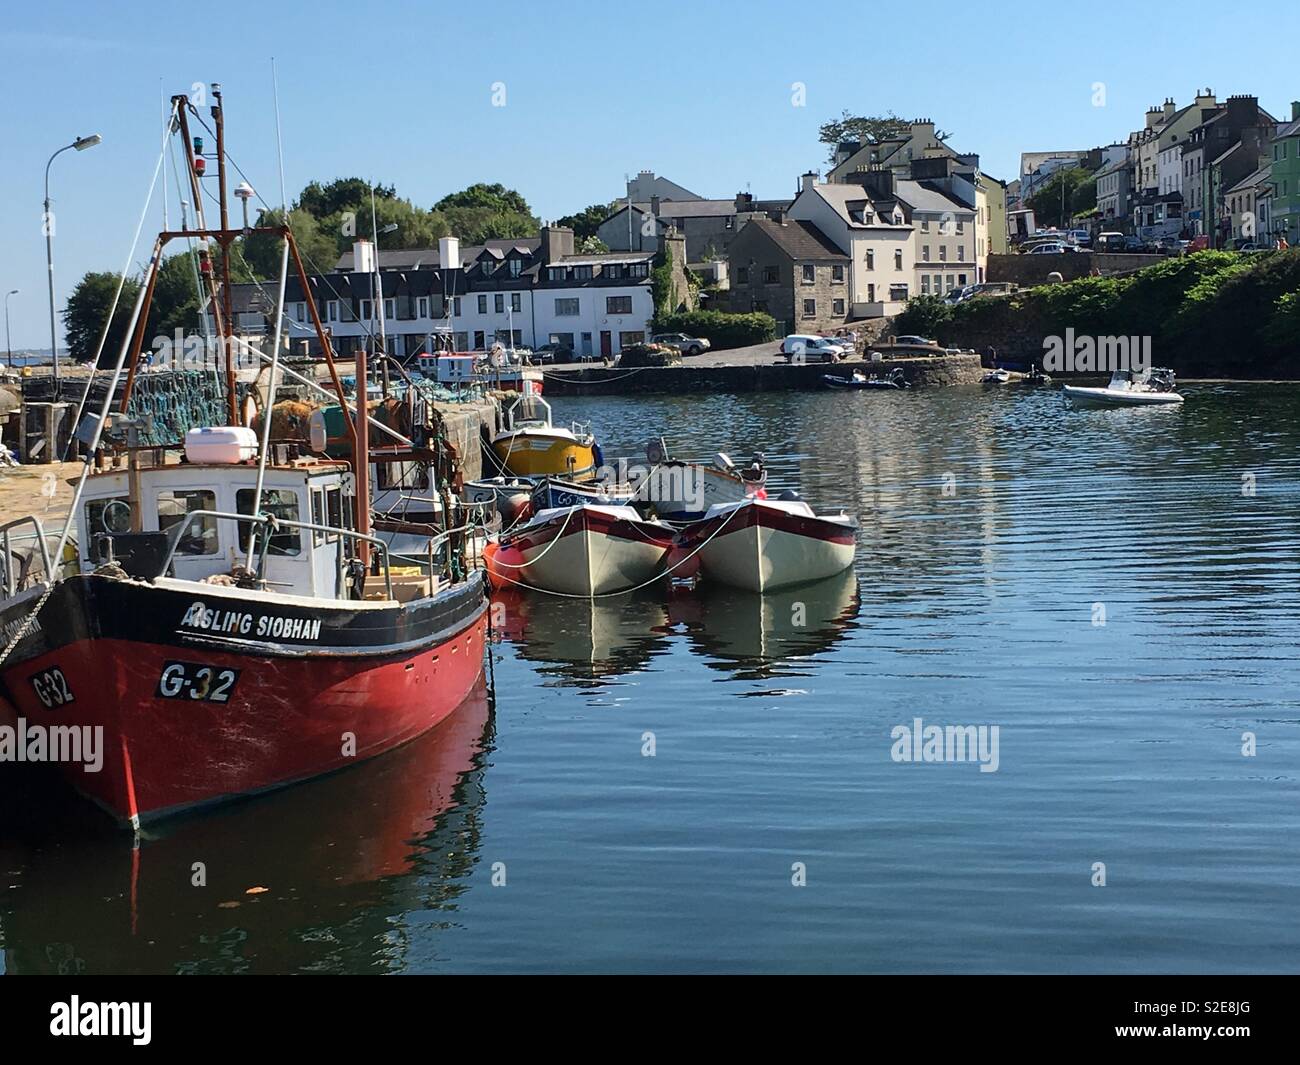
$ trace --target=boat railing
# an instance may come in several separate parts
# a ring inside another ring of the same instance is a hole
[[[44,584],[48,585],[54,580],[55,574],[43,525],[35,515],[28,515],[0,525],[0,542],[3,548],[3,557],[0,562],[3,566],[4,594],[6,599],[15,595],[19,589],[15,571],[15,556],[13,552],[13,530],[26,525],[32,526],[33,532],[30,537],[35,539],[38,546],[44,571]],[[29,538],[28,534],[19,538],[24,544]]]
[[[207,510],[195,510],[187,513],[183,521],[177,522],[169,534],[168,550],[157,576],[164,576],[170,568],[182,537],[195,518],[205,517],[253,524],[274,529],[284,527],[335,535],[370,544],[382,554],[386,596],[390,599],[394,598],[388,546],[384,541],[374,536],[343,528],[316,523],[279,518],[272,515],[253,515]],[[256,577],[258,581],[264,580],[265,567],[271,537],[265,536],[259,553]],[[341,574],[343,566],[343,557],[340,540],[339,569]]]

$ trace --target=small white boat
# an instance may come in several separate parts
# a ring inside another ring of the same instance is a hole
[[[1185,398],[1177,392],[1174,372],[1166,369],[1154,368],[1140,371],[1132,370],[1115,370],[1107,387],[1064,386],[1063,391],[1068,402],[1078,407],[1115,406],[1144,406],[1181,404]]]
[[[594,481],[579,483],[552,477],[545,477],[538,480],[531,494],[532,509],[536,513],[549,509],[572,506],[584,503],[593,503],[605,505],[630,505],[636,496],[636,490],[631,484],[617,484],[605,481]]]
[[[630,590],[653,579],[660,572],[673,542],[674,529],[663,523],[643,519],[633,507],[588,504],[542,510],[516,532],[502,538],[486,557],[490,576],[501,585],[520,584],[552,592],[576,596],[593,596]]]
[[[698,520],[715,504],[736,502],[763,491],[767,474],[762,454],[754,455],[748,468],[739,469],[725,453],[718,453],[713,466],[676,460],[669,457],[665,444],[660,440],[646,447],[651,470],[637,482],[636,503],[650,505],[661,520],[680,523]]]
[[[857,521],[847,514],[817,515],[807,503],[796,498],[750,499],[712,506],[703,519],[680,531],[669,561],[671,566],[698,551],[699,570],[706,579],[753,591],[764,592],[821,579],[843,571],[854,562]]]
[[[989,384],[996,384],[1007,383],[1012,379],[1012,375],[1010,371],[1003,368],[996,368],[986,373],[982,378],[982,383]]]

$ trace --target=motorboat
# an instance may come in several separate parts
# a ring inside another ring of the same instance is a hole
[[[527,477],[558,476],[577,482],[593,479],[603,461],[597,444],[589,426],[574,422],[568,429],[552,424],[550,405],[539,395],[523,394],[504,412],[504,429],[494,436],[491,443],[491,452],[502,474]]]
[[[617,484],[605,481],[574,482],[552,477],[539,479],[531,493],[532,512],[538,513],[543,510],[576,505],[582,503],[593,503],[609,505],[631,505],[636,496],[636,488],[630,484]]]
[[[489,544],[485,552],[485,564],[495,587],[520,585],[570,596],[587,597],[628,591],[654,579],[662,570],[676,531],[666,523],[645,519],[631,506],[586,503],[540,511],[519,529]]]
[[[1077,407],[1099,407],[1164,406],[1181,404],[1185,398],[1176,391],[1176,376],[1173,371],[1162,368],[1149,368],[1142,370],[1116,370],[1105,387],[1064,386],[1063,391],[1068,402]]]
[[[670,458],[665,443],[661,439],[651,443],[646,450],[650,469],[637,483],[636,501],[638,505],[650,508],[659,519],[674,523],[685,523],[701,519],[713,504],[736,502],[750,497],[764,495],[767,475],[764,457],[761,453],[754,454],[747,468],[739,468],[726,453],[718,453],[712,466]]]
[[[467,505],[496,510],[506,522],[513,521],[529,501],[536,482],[532,478],[509,476],[499,476],[466,482],[463,487],[463,497]]]
[[[1001,384],[1010,382],[1012,379],[1012,372],[1004,368],[996,368],[984,374],[981,380],[985,384]]]
[[[880,390],[900,390],[908,387],[905,374],[901,368],[896,368],[883,377],[875,374],[868,376],[857,370],[847,377],[831,374],[823,375],[823,381],[829,387],[841,389]]]
[[[857,521],[846,513],[819,515],[793,492],[783,492],[780,499],[750,499],[711,506],[703,519],[680,530],[668,566],[684,568],[690,559],[698,557],[700,576],[735,587],[762,592],[818,580],[838,573],[852,565],[855,556]]]

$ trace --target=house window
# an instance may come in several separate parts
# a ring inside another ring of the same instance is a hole
[[[928,219],[922,219],[921,224],[921,231],[928,233],[930,228]]]
[[[628,269],[628,276],[634,278],[644,278],[649,276],[649,263],[636,263],[630,265]]]
[[[492,264],[486,260],[481,263],[481,274],[485,277],[489,276],[492,270]]]
[[[958,275],[957,281],[958,287],[966,287],[968,275],[963,273]]]
[[[590,280],[593,276],[593,266],[579,266],[574,268],[573,273],[574,280]]]
[[[511,278],[516,278],[520,276],[522,268],[522,261],[517,258],[512,258],[509,262],[509,270]]]
[[[908,300],[908,285],[904,283],[896,283],[890,285],[890,301],[901,302]]]
[[[327,321],[333,322],[338,321],[338,312],[339,306],[338,301],[328,301],[326,305]]]
[[[779,266],[765,266],[763,273],[763,278],[764,284],[780,284],[780,271]]]
[[[946,245],[939,245],[939,260],[942,262],[947,260],[947,250],[948,250]]]
[[[557,298],[555,301],[555,316],[577,316],[579,313],[579,298]]]
[[[964,261],[965,257],[965,245],[958,245],[957,250],[957,257],[958,261]]]
[[[396,302],[395,298],[384,298],[384,315],[385,319],[394,320],[396,317]]]
[[[428,297],[419,297],[417,300],[417,317],[424,318],[428,317],[429,311],[429,301]]]
[[[749,285],[749,271],[747,267],[741,267],[737,269],[737,284],[742,285]]]
[[[802,301],[802,318],[816,318],[816,299],[806,299]]]
[[[477,299],[478,314],[487,314],[487,295],[479,295]]]
[[[521,313],[521,294],[516,292],[511,294],[510,300],[511,302],[511,311],[514,313]]]
[[[845,279],[844,268],[842,265],[834,265],[832,268],[832,283],[843,283]]]
[[[895,249],[894,256],[895,270],[900,272],[903,268],[903,253],[901,249]]]
[[[930,246],[927,244],[922,246],[922,256],[923,262],[929,262],[931,257]]]
[[[811,264],[804,264],[802,267],[802,284],[813,284],[815,281],[815,267]]]
[[[620,348],[626,348],[635,345],[643,344],[645,341],[645,335],[643,331],[625,331],[619,333]]]
[[[866,267],[869,271],[874,269],[874,249],[868,249],[866,253]]]
[[[956,220],[956,234],[962,234],[964,230],[964,223],[960,220]]]
[[[485,340],[486,338],[485,331],[475,331],[473,335],[474,337],[474,350],[480,351],[485,349]]]
[[[499,293],[494,295],[494,309],[495,313],[504,313],[504,294]]]
[[[632,313],[632,300],[631,296],[613,296],[607,297],[606,304],[606,313],[610,315],[628,315]]]
[[[364,298],[361,302],[361,319],[364,321],[370,321],[373,316],[373,304],[371,300]]]
[[[868,302],[874,303],[876,301],[875,290],[875,283],[869,283],[867,287],[868,291]]]
[[[845,300],[841,298],[833,300],[832,306],[833,308],[833,314],[838,317],[842,317],[845,313]]]
[[[921,277],[921,293],[925,295],[930,293],[930,278],[928,274],[923,274]]]
[[[295,305],[295,318],[297,322],[301,323],[305,321],[306,313],[306,304],[302,302],[297,302]]]
[[[548,279],[554,281],[565,280],[566,272],[563,267],[552,267],[548,269]]]
[[[751,309],[753,312],[766,313],[768,310],[768,302],[765,300],[751,300]]]

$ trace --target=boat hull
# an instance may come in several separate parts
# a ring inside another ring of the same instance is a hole
[[[503,434],[492,442],[493,453],[500,467],[513,475],[527,477],[556,476],[571,480],[586,480],[595,476],[597,467],[594,445],[574,441],[572,437],[534,431],[522,431]]]
[[[598,507],[578,506],[522,529],[503,544],[504,552],[497,555],[497,573],[512,574],[515,582],[550,592],[585,597],[622,592],[651,581],[660,572],[672,544],[672,530],[654,523],[611,516]]]
[[[662,520],[681,523],[700,520],[711,506],[740,501],[763,488],[763,480],[747,482],[733,473],[711,466],[679,462],[670,462],[655,466],[637,488],[637,502],[650,504]]]
[[[855,553],[855,537],[852,523],[793,514],[755,502],[701,521],[684,531],[678,550],[699,548],[700,569],[704,578],[749,591],[765,592],[822,579],[837,574],[852,565]]]
[[[92,773],[80,762],[59,763],[68,781],[120,821],[137,823],[222,801],[255,794],[342,769],[397,747],[435,726],[460,704],[482,673],[487,600],[478,577],[414,608],[388,604],[341,603],[318,606],[288,595],[254,598],[230,588],[196,589],[191,582],[147,583],[88,575],[62,581],[41,614],[42,629],[18,661],[6,662],[3,677],[9,697],[27,722],[101,730],[101,766]]]
[[[1167,406],[1181,404],[1184,396],[1175,392],[1159,392],[1127,391],[1116,389],[1073,386],[1063,386],[1063,392],[1067,400],[1075,406],[1088,407]]]

